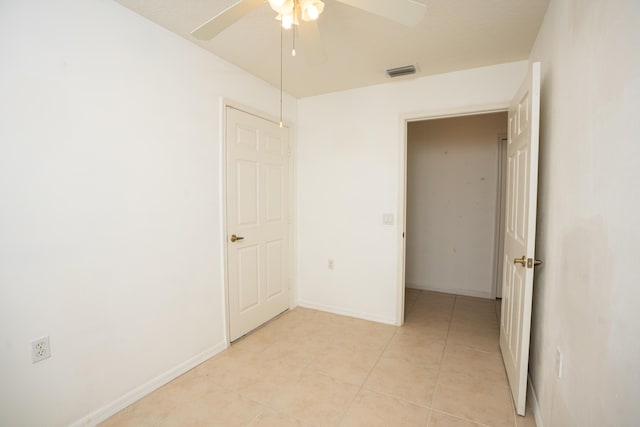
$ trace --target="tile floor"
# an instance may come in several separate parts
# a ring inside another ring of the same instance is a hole
[[[499,350],[497,313],[498,305],[493,301],[408,289],[406,296],[406,324],[401,328],[297,307],[235,343],[231,347],[105,421],[102,427],[125,426],[392,426],[464,427],[483,426],[536,427],[529,409],[525,418],[515,415]]]

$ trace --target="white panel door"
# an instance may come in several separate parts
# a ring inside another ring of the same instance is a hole
[[[227,127],[226,136],[227,158],[227,255],[229,320],[230,340],[233,341],[289,308],[288,276],[289,245],[288,235],[288,195],[289,183],[288,159],[289,153],[288,130],[266,120],[227,106]]]
[[[540,63],[534,63],[528,75],[509,108],[509,130],[507,146],[507,184],[503,275],[502,304],[500,326],[500,345],[517,413],[523,416],[525,409],[529,348],[534,269],[536,220],[540,90]]]

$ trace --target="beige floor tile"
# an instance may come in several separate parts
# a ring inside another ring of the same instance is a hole
[[[310,427],[312,426],[301,421],[277,412],[273,410],[268,409],[257,415],[246,427]]]
[[[193,375],[206,377],[212,384],[216,384],[230,389],[237,390],[247,383],[251,383],[264,369],[264,362],[262,362],[256,353],[243,349],[232,347],[205,362],[191,371]]]
[[[316,354],[324,350],[331,341],[331,336],[325,331],[318,331],[309,327],[308,329],[300,332],[293,333],[282,339],[277,342],[276,345],[288,346],[296,351],[309,353],[312,354]],[[270,351],[268,349],[264,351]]]
[[[524,417],[516,415],[516,426],[519,427],[536,427],[535,418],[534,420],[533,414],[527,413]]]
[[[361,385],[367,377],[380,356],[381,352],[369,351],[358,351],[336,345],[330,345],[321,354],[317,355],[308,368],[328,375],[336,379],[356,385]]]
[[[507,385],[507,379],[502,357],[500,352],[485,352],[466,347],[458,346],[448,346],[446,347],[441,366],[441,374],[444,375],[455,373],[463,374],[470,377],[495,382],[502,385]]]
[[[403,363],[399,363],[397,359],[381,358],[376,365],[364,384],[364,388],[396,397],[419,405],[430,406],[431,404],[438,374],[438,367],[426,368]]]
[[[367,331],[346,329],[335,335],[332,341],[333,345],[340,346],[355,351],[363,351],[380,353],[387,347],[395,333],[397,327],[392,327],[394,329],[378,331]]]
[[[241,349],[254,352],[262,352],[280,339],[279,334],[271,333],[272,329],[265,328],[251,333],[232,343],[231,346],[237,349]]]
[[[323,350],[328,344],[317,341],[314,343],[310,340],[307,341],[295,339],[288,339],[278,341],[259,354],[258,358],[265,362],[270,362],[288,366],[294,368],[302,368],[308,366],[316,356],[317,352]]]
[[[479,424],[466,420],[442,413],[434,410],[431,414],[429,422],[428,427],[484,427]]]
[[[408,335],[433,341],[445,341],[447,337],[449,328],[449,323],[447,322],[442,324],[420,323],[406,323],[397,329],[396,335]]]
[[[410,301],[405,300],[404,309],[404,311],[405,317],[409,315],[413,310],[415,306],[415,300],[408,300]]]
[[[147,412],[135,411],[130,407],[124,410],[119,412],[99,425],[101,427],[151,427],[160,425],[163,416],[167,416],[169,412],[169,408],[166,408],[168,413],[164,414],[159,413],[160,407],[158,411],[154,410]]]
[[[286,389],[273,397],[272,406],[281,412],[313,425],[320,426],[332,426],[337,425],[340,419],[346,411],[358,391],[359,387],[330,377],[319,373],[310,372],[301,375],[297,382],[289,385]]]
[[[263,409],[260,404],[217,386],[211,384],[203,377],[192,377],[185,381],[182,376],[179,382],[173,382],[150,395],[112,417],[101,425],[110,427],[143,426],[244,426]]]
[[[405,291],[405,302],[417,299],[417,297],[421,294],[421,290],[412,288],[406,288]]]
[[[445,374],[441,372],[435,392],[432,407],[437,410],[479,423],[497,427],[513,427],[515,423],[513,407],[510,392],[507,385],[498,385],[492,381],[485,381],[462,374]]]
[[[470,313],[454,313],[451,319],[451,324],[452,328],[483,328],[497,330],[499,326],[497,318],[492,313],[489,315],[481,315]]]
[[[416,306],[410,314],[405,315],[405,323],[417,323],[436,324],[449,323],[451,319],[451,312],[442,310],[434,310],[428,307],[424,307]]]
[[[169,427],[206,426],[243,426],[247,424],[261,412],[265,409],[258,403],[245,398],[235,393],[220,388],[212,390],[201,396],[183,403],[175,408],[168,417],[162,420],[161,425]]]
[[[469,327],[457,327],[452,324],[449,330],[447,341],[447,345],[453,347],[465,347],[488,352],[499,352],[499,331],[496,329],[489,329],[475,326]]]
[[[461,305],[459,306],[466,305],[476,307],[487,307],[495,303],[495,299],[480,297],[469,296],[461,295],[456,295],[456,305]]]
[[[390,342],[387,348],[383,354],[383,357],[399,360],[400,362],[409,364],[413,366],[421,366],[427,368],[437,367],[441,360],[445,344],[444,341],[403,334],[396,334]]]
[[[267,405],[272,405],[277,401],[278,396],[290,394],[295,392],[294,388],[303,373],[303,369],[299,368],[295,369],[284,365],[276,365],[262,371],[251,380],[243,383],[236,388],[237,392],[248,398]]]
[[[199,375],[192,370],[176,379],[128,407],[105,422],[104,426],[160,425],[174,413],[181,411],[182,406],[191,400],[200,398],[209,392],[220,389],[205,377]]]
[[[530,409],[525,417],[515,417],[499,349],[498,314],[500,305],[493,301],[418,290],[408,290],[405,302],[405,326],[398,327],[302,308],[288,311],[235,343],[228,349],[105,421],[102,426],[301,426],[335,426],[344,418],[344,425],[416,425],[438,427],[508,426],[535,427]]]
[[[313,320],[317,311],[298,307],[293,310],[288,311],[282,314],[277,318],[269,322],[269,327],[285,333],[291,333],[300,328],[306,328],[315,323]]]
[[[415,300],[418,305],[423,305],[438,309],[451,311],[453,309],[455,302],[455,296],[449,294],[445,294],[425,291]]]
[[[437,293],[435,292],[423,291],[416,300],[419,304],[426,304],[435,307],[440,307],[443,309],[453,309],[455,302],[455,296],[449,294]]]
[[[367,390],[362,390],[358,395],[356,399],[350,407],[340,426],[347,427],[353,427],[360,426],[364,427],[413,426],[426,426],[428,421],[429,409],[386,395]]]

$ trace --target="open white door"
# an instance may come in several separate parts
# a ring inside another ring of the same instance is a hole
[[[529,348],[535,252],[539,129],[540,87],[540,63],[534,63],[525,81],[509,107],[508,120],[509,124],[507,150],[507,185],[504,253],[503,264],[503,294],[500,327],[500,345],[517,413],[523,416],[525,411]]]
[[[288,129],[261,118],[227,106],[226,146],[227,150],[227,253],[229,318],[230,342],[238,338],[289,308],[288,273],[289,248],[288,227],[288,195],[289,183],[288,160],[289,152]]]

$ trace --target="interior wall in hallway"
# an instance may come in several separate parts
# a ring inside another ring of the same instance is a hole
[[[407,155],[407,196],[406,287],[491,298],[494,285],[495,245],[498,186],[498,136],[507,134],[507,112],[496,113],[414,122],[408,124]]]

